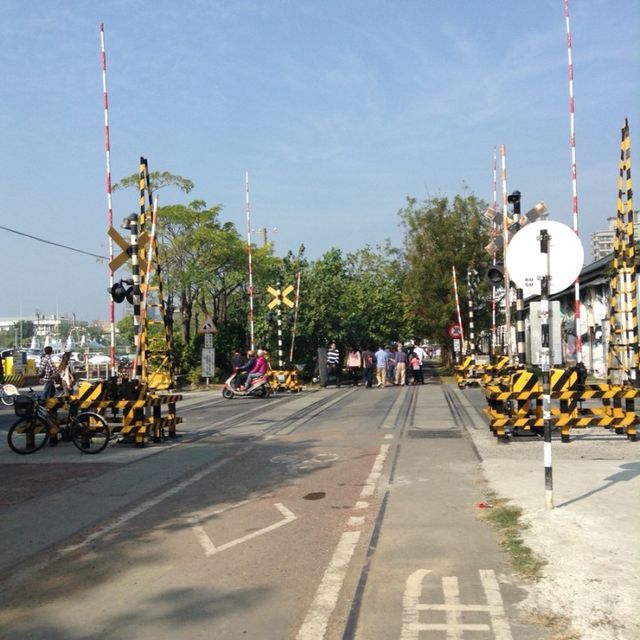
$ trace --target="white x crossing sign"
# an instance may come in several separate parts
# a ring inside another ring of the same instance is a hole
[[[294,308],[294,303],[287,297],[294,289],[293,285],[289,285],[282,290],[280,294],[277,290],[269,286],[266,290],[275,298],[267,304],[268,308],[271,309],[278,305],[280,301],[290,308]]]

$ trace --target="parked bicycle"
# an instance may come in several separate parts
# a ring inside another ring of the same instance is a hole
[[[13,405],[16,397],[19,395],[19,390],[15,385],[11,384],[0,383],[0,400],[4,405],[9,406]]]
[[[86,411],[75,414],[70,410],[68,414],[61,418],[42,404],[33,392],[31,395],[20,395],[15,398],[14,410],[19,419],[10,429],[8,433],[8,444],[13,451],[19,454],[31,454],[45,446],[51,437],[57,438],[59,432],[64,440],[71,440],[76,447],[85,454],[97,454],[104,450],[110,440],[110,431],[105,418],[94,412]]]

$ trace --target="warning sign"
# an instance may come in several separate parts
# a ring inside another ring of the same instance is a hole
[[[200,334],[213,334],[217,333],[217,328],[214,321],[212,316],[206,316],[204,321],[200,329]]]

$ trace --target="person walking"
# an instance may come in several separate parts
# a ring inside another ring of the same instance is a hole
[[[391,345],[386,348],[388,358],[387,363],[386,379],[386,383],[389,387],[395,384],[396,355],[397,354],[395,346]]]
[[[327,352],[327,377],[334,375],[336,379],[336,387],[340,389],[341,383],[341,372],[340,353],[335,342],[332,342]]]
[[[42,382],[44,386],[40,397],[43,402],[56,395],[56,388],[55,384],[60,379],[56,369],[53,364],[51,357],[53,350],[51,346],[44,346],[44,354],[40,360],[40,373]]]
[[[420,380],[421,368],[421,362],[419,356],[413,351],[410,356],[410,364],[412,372],[413,377],[412,382],[413,385],[419,384]]]
[[[371,349],[367,345],[367,347],[362,353],[362,365],[364,377],[365,385],[366,389],[372,388],[373,378],[374,371],[376,367],[376,360],[375,355]]]
[[[387,351],[383,347],[379,347],[375,354],[376,364],[376,374],[377,388],[384,388],[385,385],[388,356]]]
[[[406,385],[406,374],[407,356],[406,352],[403,347],[403,345],[400,341],[397,346],[396,357],[395,384],[402,386]]]
[[[63,393],[70,396],[73,392],[76,380],[72,365],[70,360],[71,356],[71,351],[65,351],[58,366],[58,373],[60,377]]]
[[[362,357],[358,349],[354,346],[352,346],[348,354],[347,359],[347,365],[349,373],[350,378],[353,386],[358,386]]]

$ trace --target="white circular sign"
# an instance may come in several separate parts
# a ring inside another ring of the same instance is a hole
[[[562,223],[548,220],[530,223],[516,233],[508,246],[506,256],[506,266],[510,280],[523,290],[523,297],[541,295],[541,278],[546,275],[550,275],[549,293],[554,294],[564,290],[574,283],[582,268],[584,261],[584,250],[581,242],[574,230]],[[548,254],[541,251],[541,233],[545,229],[549,237]]]

